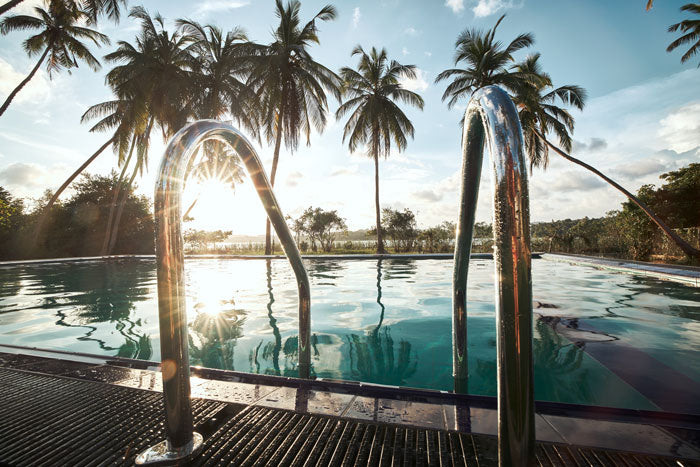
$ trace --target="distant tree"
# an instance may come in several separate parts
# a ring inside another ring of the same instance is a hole
[[[43,250],[37,250],[36,254],[54,257],[59,256],[92,256],[99,255],[106,228],[106,222],[111,202],[114,185],[119,182],[117,173],[113,172],[108,176],[84,174],[80,181],[75,184],[73,196],[64,203],[55,205],[43,231]],[[154,224],[150,201],[144,196],[135,196],[134,187],[122,186],[122,192],[127,194],[123,212],[122,222],[119,228],[119,240],[115,246],[115,253],[152,253],[154,249]],[[44,211],[41,204],[35,211],[34,215]]]
[[[326,211],[320,208],[308,207],[299,218],[293,221],[293,229],[299,233],[303,232],[309,239],[311,243],[313,252],[317,250],[316,243],[318,241],[323,251],[328,252],[332,250],[334,241],[338,232],[347,230],[347,226],[344,219],[339,216],[336,210],[330,211]]]
[[[212,231],[189,229],[183,234],[183,240],[187,243],[193,246],[197,250],[202,249],[211,250],[212,245],[226,240],[232,233],[232,231],[226,231],[220,230]]]
[[[700,227],[700,163],[692,163],[687,166],[661,175],[660,178],[666,182],[655,192],[652,204],[655,211],[673,228]]]
[[[680,169],[663,174],[659,177],[666,182],[659,189],[652,185],[643,185],[638,192],[637,197],[662,217],[669,226],[676,229],[700,226],[700,163],[693,163]],[[629,201],[623,204],[623,208],[619,215],[619,219],[622,225],[620,230],[627,239],[630,254],[636,259],[645,260],[652,254],[654,246],[654,225],[640,208],[635,204]]]
[[[0,117],[4,114],[12,101],[25,85],[31,80],[47,57],[47,69],[50,79],[53,73],[66,69],[70,69],[78,66],[78,60],[85,62],[89,67],[96,71],[100,68],[100,63],[81,40],[89,40],[99,47],[103,44],[109,44],[109,37],[95,30],[80,25],[81,20],[89,19],[89,15],[73,4],[65,1],[51,1],[46,8],[34,7],[35,16],[23,15],[15,15],[4,18],[0,23],[0,34],[5,35],[12,31],[31,30],[41,30],[38,34],[32,36],[25,40],[23,44],[25,51],[30,57],[41,54],[38,61],[29,74],[8,96],[0,108]]]
[[[386,207],[383,211],[382,222],[386,229],[386,234],[391,240],[396,251],[403,252],[411,251],[414,247],[419,233],[416,227],[415,215],[411,210],[407,208],[402,211],[396,210]]]
[[[447,251],[451,248],[450,242],[455,238],[455,223],[446,221],[438,225],[420,231],[418,238],[422,245],[424,251],[432,253]]]
[[[671,43],[667,48],[668,53],[683,45],[692,44],[689,49],[685,52],[681,58],[681,63],[684,63],[696,55],[700,49],[700,18],[696,19],[688,19],[672,25],[668,29],[669,32],[675,32],[680,31],[683,35]],[[686,11],[700,16],[700,3],[689,3],[681,7],[681,11]]]
[[[484,222],[476,222],[474,226],[474,238],[493,238],[493,233],[492,224]],[[455,231],[456,226],[453,230]]]
[[[14,197],[6,190],[0,186],[0,259],[8,259],[16,257],[15,245],[13,241],[21,228],[24,220],[24,204],[22,200]]]
[[[621,231],[625,238],[629,253],[634,260],[648,260],[653,251],[654,226],[653,225],[643,211],[630,201],[623,203],[623,207],[618,216],[619,220],[622,225]],[[647,184],[640,187],[637,193],[637,198],[645,203],[653,201],[654,195],[654,185]]]

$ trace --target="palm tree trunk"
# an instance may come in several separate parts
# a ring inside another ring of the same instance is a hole
[[[0,6],[0,15],[3,14],[21,3],[24,0],[12,0]]]
[[[5,101],[0,108],[0,116],[2,116],[14,98],[19,92],[33,77],[41,65],[49,51],[48,46],[42,55],[39,60],[29,74],[9,95]]]
[[[33,242],[35,247],[46,219],[51,209],[51,208],[58,198],[73,180],[105,150],[114,141],[115,137],[114,136],[105,143],[72,174],[59,188],[54,194],[44,208],[42,213],[38,220],[33,233]]]
[[[107,255],[111,255],[117,240],[117,234],[123,210],[129,195],[130,195],[132,185],[140,167],[143,161],[139,155],[132,174],[128,183],[126,191],[119,206],[114,222],[113,226],[111,227],[110,240],[109,246],[107,251]],[[150,137],[155,117],[151,116],[145,131],[145,139],[142,143],[145,147],[145,151],[147,151],[150,143]]]
[[[102,248],[100,253],[102,256],[107,255],[111,231],[111,227],[121,187],[124,177],[134,150],[136,137],[136,133],[133,134],[131,145],[128,156],[120,174],[118,181],[113,190],[113,196],[109,214]]]
[[[190,212],[194,207],[198,201],[199,194],[191,204],[183,216],[183,219],[186,219],[188,216]]]
[[[131,188],[139,169],[140,165],[138,162],[135,166],[126,188],[124,192],[115,217],[113,225],[110,230],[110,240],[107,255],[111,255],[117,240],[120,221],[123,211],[125,205],[131,192]]]
[[[0,6],[0,15],[3,14],[21,3],[24,0],[12,0]]]
[[[373,138],[373,152],[375,168],[375,209],[376,219],[377,241],[377,254],[385,254],[386,252],[384,247],[382,230],[381,225],[381,214],[379,196],[379,168],[378,139],[378,135],[375,134]]]
[[[278,123],[276,139],[270,178],[271,187],[274,188],[276,174],[279,158],[282,136],[282,122],[281,111],[280,113],[280,119]],[[269,218],[266,219],[265,248],[265,255],[272,255],[271,229],[271,226]]]
[[[679,236],[670,228],[655,214],[651,210],[648,206],[623,187],[593,167],[567,154],[559,148],[547,140],[541,133],[537,132],[537,134],[548,146],[558,154],[569,161],[581,166],[594,173],[628,197],[632,202],[645,212],[650,219],[688,256],[700,259],[700,251],[694,248]]]

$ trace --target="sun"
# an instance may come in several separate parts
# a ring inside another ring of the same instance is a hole
[[[236,185],[235,190],[231,185],[217,178],[210,178],[198,183],[188,184],[183,195],[182,209],[184,215],[194,202],[194,205],[188,214],[193,220],[186,223],[183,227],[205,230],[231,230],[234,235],[258,235],[264,233],[265,219],[264,210],[251,181],[247,179],[242,183]]]

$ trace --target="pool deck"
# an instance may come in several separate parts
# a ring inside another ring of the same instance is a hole
[[[497,426],[495,398],[358,383],[323,380],[305,380],[192,367],[192,393],[196,426],[205,437],[205,448],[194,464],[221,463],[299,465],[381,464],[400,461],[409,465],[494,465],[496,461],[495,435]],[[0,392],[3,396],[0,420],[0,462],[14,465],[37,464],[130,464],[140,450],[162,439],[162,383],[158,363],[0,345]],[[538,465],[695,465],[700,459],[700,416],[538,402],[536,420]]]
[[[555,253],[543,253],[540,257],[546,260],[561,261],[573,264],[588,266],[649,277],[681,283],[689,286],[700,287],[700,268],[691,266],[662,264],[652,263],[579,255]]]

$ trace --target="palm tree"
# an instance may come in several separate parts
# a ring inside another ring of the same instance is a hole
[[[110,240],[102,254],[110,254],[116,243],[119,224],[129,190],[138,174],[147,166],[151,131],[156,124],[160,127],[165,140],[186,123],[193,99],[192,82],[189,70],[193,60],[191,48],[194,38],[179,29],[172,34],[167,31],[164,18],[157,13],[153,19],[143,7],[134,7],[129,16],[140,20],[141,30],[134,46],[126,41],[119,41],[117,50],[104,57],[107,61],[118,64],[107,74],[106,81],[120,98],[138,101],[147,117],[141,119],[140,132],[136,134],[137,159],[121,200],[116,211],[112,225],[108,226],[107,233]],[[121,191],[121,184],[118,183],[115,189]]]
[[[0,108],[0,116],[5,112],[14,98],[33,77],[43,62],[48,57],[46,69],[51,79],[53,73],[78,66],[78,60],[85,62],[90,68],[96,71],[101,67],[99,62],[80,39],[90,40],[99,47],[103,44],[110,44],[107,36],[97,31],[79,25],[80,21],[87,18],[86,13],[62,1],[51,1],[48,6],[48,10],[38,7],[34,8],[36,16],[20,15],[9,16],[0,22],[0,33],[5,35],[13,31],[41,29],[41,31],[25,40],[23,44],[24,49],[30,57],[41,54],[38,61],[29,74],[9,95]]]
[[[527,153],[530,160],[530,170],[534,167],[547,168],[549,160],[548,147],[538,134],[555,133],[561,145],[567,153],[571,151],[572,143],[570,132],[573,132],[575,122],[573,116],[565,109],[556,105],[557,100],[566,105],[571,105],[580,110],[585,106],[587,94],[584,89],[576,85],[569,85],[553,88],[550,76],[543,71],[539,62],[540,54],[536,53],[528,56],[524,61],[514,65],[511,69],[522,75],[536,76],[538,80],[520,81],[513,87],[513,100],[518,108]]]
[[[400,78],[415,78],[416,65],[403,65],[394,60],[388,61],[386,49],[379,51],[373,47],[369,55],[358,45],[352,52],[352,56],[359,55],[358,70],[347,67],[341,69],[340,74],[343,79],[343,90],[348,99],[337,109],[336,118],[340,119],[345,115],[353,111],[344,127],[343,143],[347,137],[349,150],[353,152],[361,145],[367,145],[367,154],[374,160],[375,170],[375,200],[377,243],[377,254],[385,253],[381,224],[379,194],[379,156],[389,157],[392,140],[399,151],[405,150],[407,143],[407,136],[413,137],[414,131],[413,125],[396,103],[397,101],[423,109],[424,101],[419,95],[402,87]]]
[[[75,5],[86,13],[89,19],[91,24],[95,24],[99,16],[104,15],[116,23],[118,23],[120,18],[120,4],[126,6],[126,0],[85,0],[75,2]],[[0,15],[19,5],[24,0],[11,0],[4,4],[0,5]]]
[[[671,52],[679,46],[693,43],[681,58],[681,63],[684,63],[697,54],[700,49],[700,19],[688,19],[672,25],[668,29],[669,33],[679,31],[684,34],[667,46],[667,52]],[[682,6],[680,10],[700,15],[700,3],[689,3]]]
[[[442,100],[448,100],[448,108],[452,108],[460,99],[470,97],[473,92],[485,86],[492,85],[500,85],[510,88],[516,86],[521,81],[532,78],[510,70],[506,67],[513,62],[513,53],[530,46],[535,42],[532,34],[520,34],[504,48],[501,42],[495,40],[495,32],[506,15],[502,15],[498,20],[493,28],[485,32],[477,29],[467,29],[460,34],[455,43],[456,52],[454,58],[455,66],[464,61],[466,67],[462,69],[456,68],[444,70],[435,79],[436,83],[449,79],[454,78],[443,93]]]
[[[553,88],[550,76],[543,72],[538,62],[540,54],[533,54],[514,67],[520,73],[537,76],[537,80],[522,81],[514,89],[513,100],[518,109],[527,153],[530,160],[531,171],[534,165],[546,169],[548,162],[548,149],[552,149],[567,160],[587,169],[597,175],[624,194],[650,217],[679,247],[683,252],[692,257],[700,258],[700,252],[687,243],[674,232],[639,199],[620,185],[590,165],[566,153],[571,151],[572,141],[569,133],[573,131],[574,119],[568,111],[554,104],[559,101],[566,105],[572,105],[580,110],[585,106],[586,94],[584,89],[575,85],[570,85]],[[555,133],[563,149],[559,148],[547,139],[548,133]]]
[[[268,142],[275,142],[270,178],[271,184],[274,188],[281,144],[284,137],[285,146],[293,151],[298,147],[300,133],[304,133],[308,146],[312,127],[321,132],[325,128],[327,107],[326,91],[330,93],[340,101],[340,78],[332,71],[314,60],[308,50],[311,44],[319,44],[317,21],[328,21],[336,18],[336,9],[331,5],[324,6],[308,23],[302,26],[299,15],[301,5],[298,0],[290,0],[285,7],[280,0],[276,0],[276,14],[280,21],[273,35],[274,41],[267,46],[257,46],[251,58],[251,68],[248,83],[256,92],[260,108],[260,117]],[[267,219],[265,253],[270,255],[271,249],[270,223]]]
[[[190,73],[190,80],[194,87],[191,93],[193,98],[190,103],[190,115],[196,119],[220,119],[228,115],[248,130],[257,133],[255,95],[245,81],[249,72],[249,56],[252,52],[252,48],[243,29],[236,27],[225,35],[218,27],[211,25],[202,25],[191,20],[181,19],[176,22],[181,31],[191,38],[193,44],[189,46],[192,60],[189,65]]]

